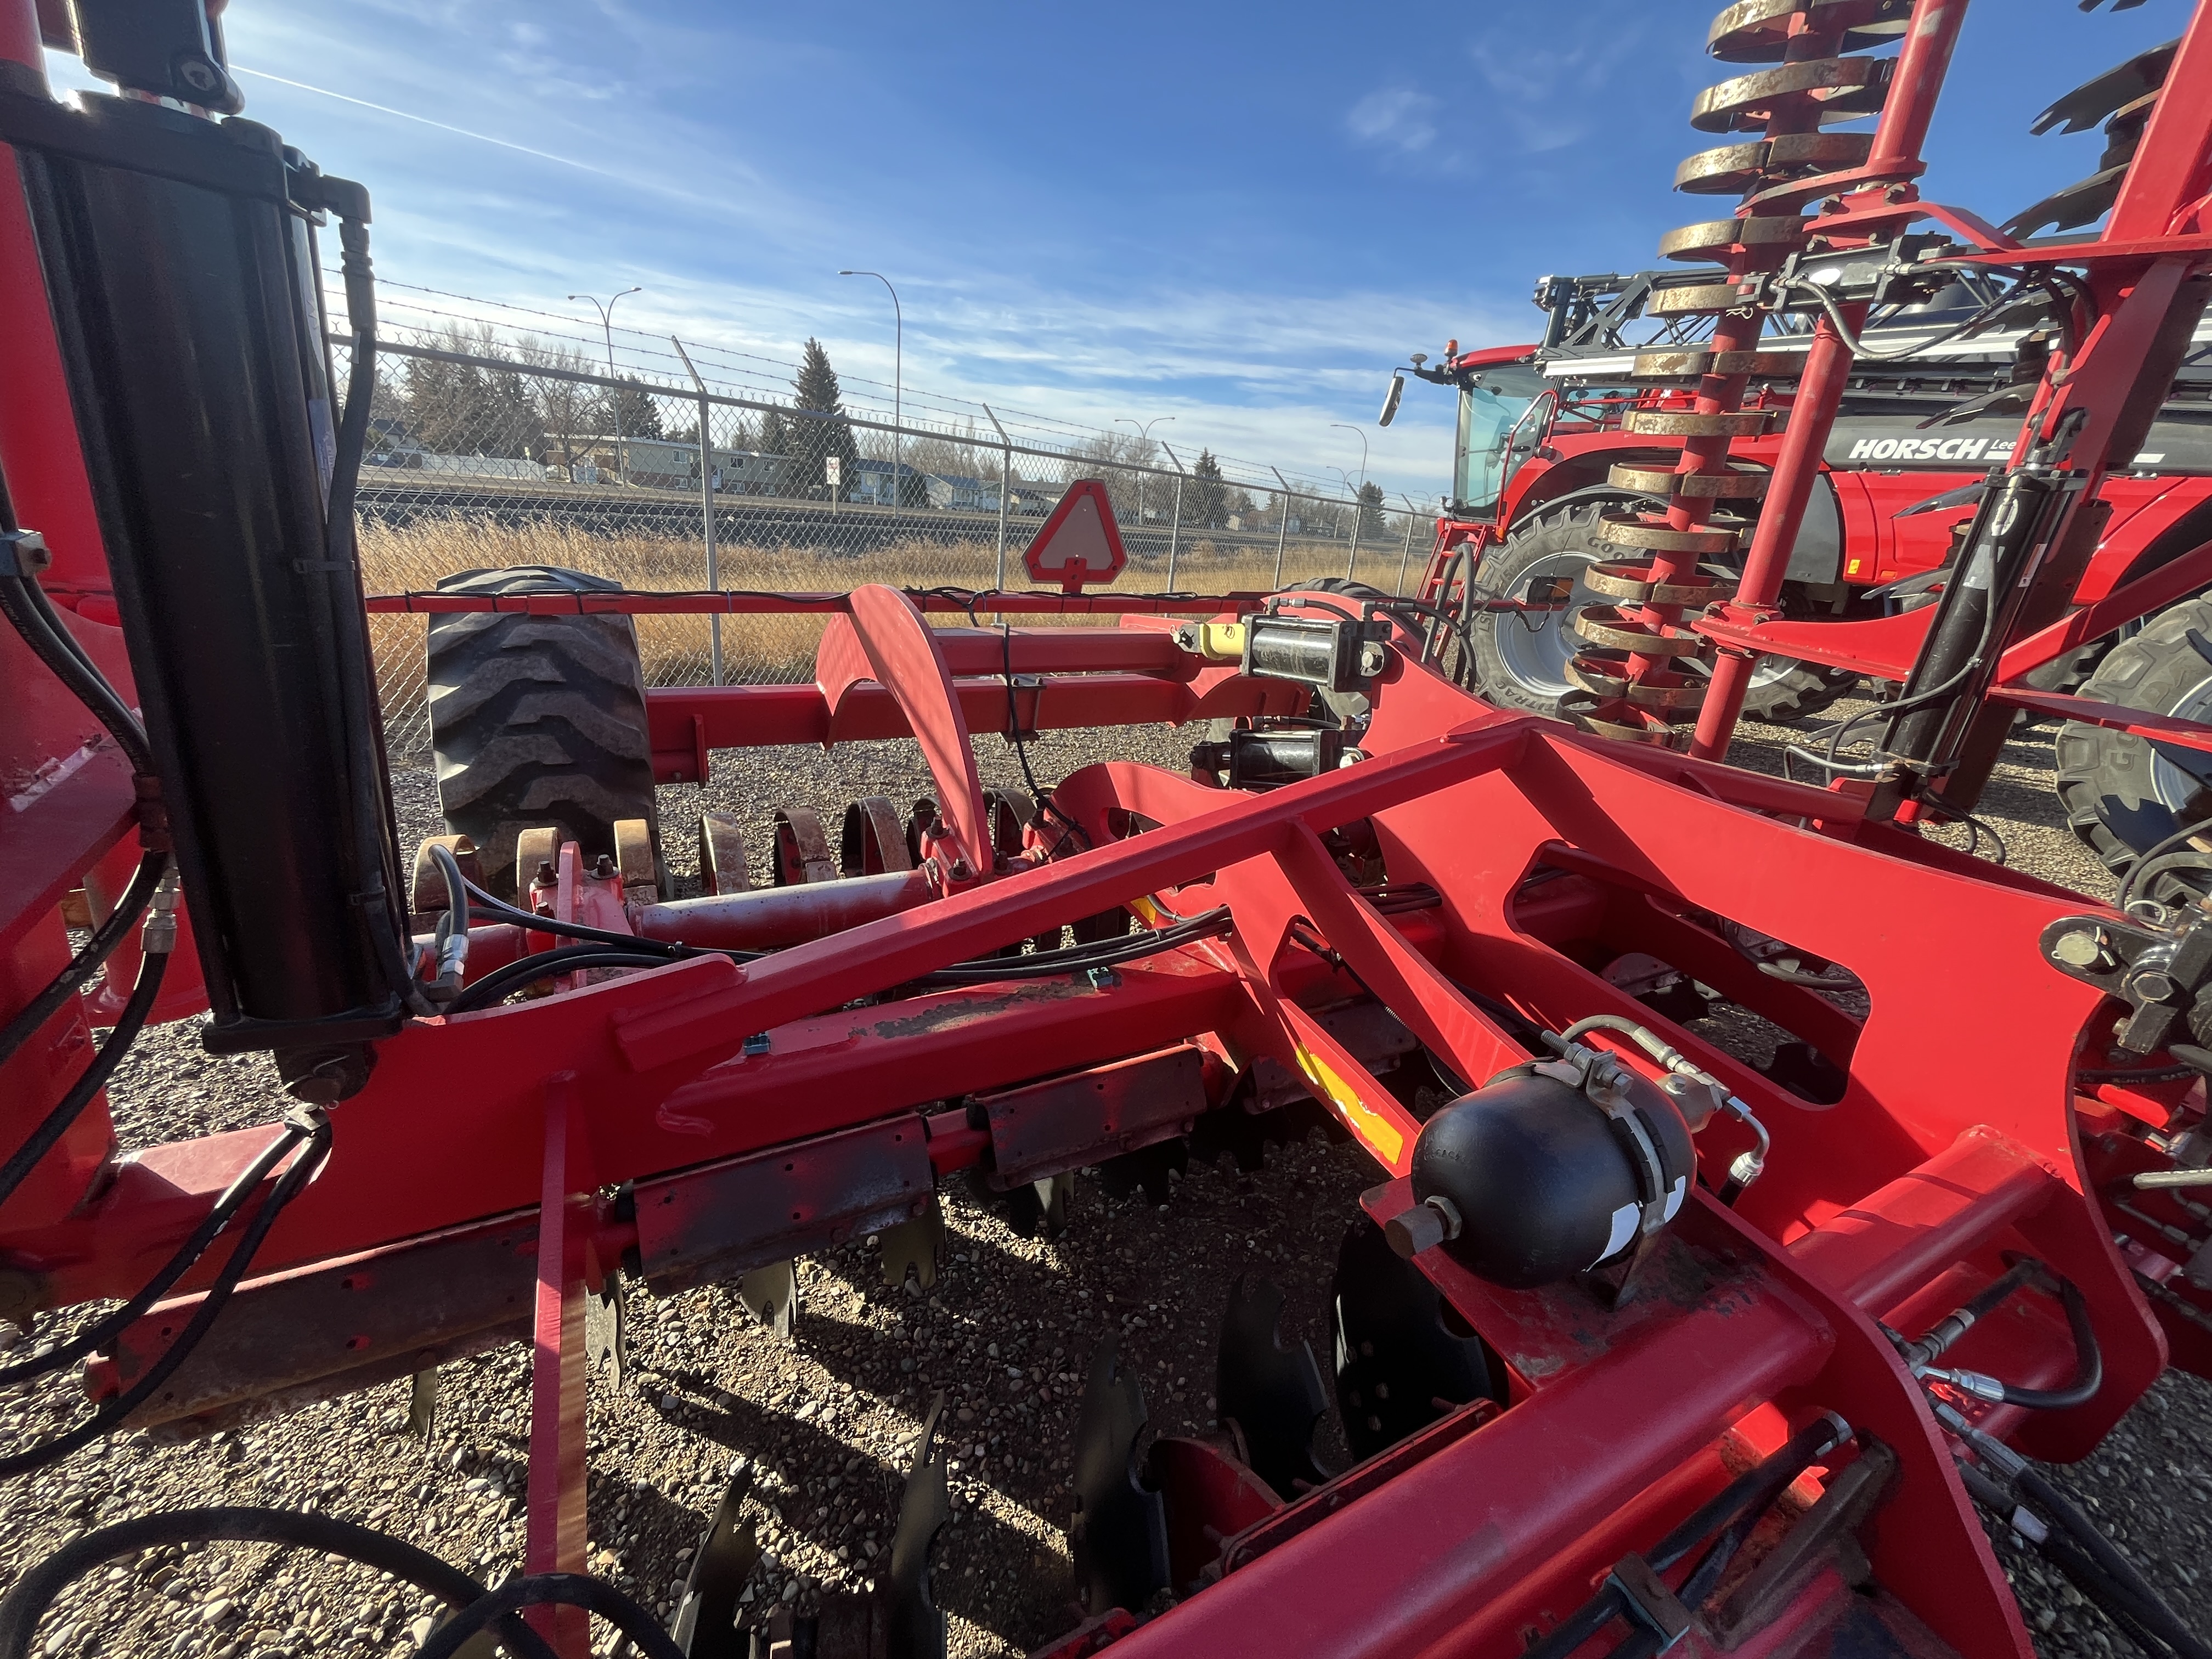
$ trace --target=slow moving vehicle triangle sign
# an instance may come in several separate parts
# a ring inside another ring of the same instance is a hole
[[[1076,592],[1087,584],[1109,584],[1127,565],[1127,556],[1105,486],[1099,479],[1079,479],[1072,483],[1023,556],[1031,579],[1041,584],[1059,583],[1066,592]]]

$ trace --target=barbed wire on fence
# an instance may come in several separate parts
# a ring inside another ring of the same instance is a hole
[[[1417,546],[1425,555],[1431,519],[1407,497],[1390,508],[1371,486],[1364,500],[1298,488],[1279,471],[1264,485],[1175,447],[1048,440],[984,404],[985,430],[879,418],[871,405],[827,411],[795,407],[791,388],[709,378],[709,353],[671,339],[667,354],[688,384],[606,368],[573,341],[483,332],[450,319],[434,330],[396,323],[380,331],[368,447],[357,495],[364,580],[370,592],[423,591],[464,570],[540,563],[605,574],[636,589],[817,590],[880,582],[908,588],[1025,586],[1021,554],[1075,478],[1099,478],[1111,499],[1131,564],[1121,584],[1145,591],[1255,592],[1323,576],[1352,576],[1401,592]],[[651,684],[794,682],[811,677],[818,617],[640,617],[641,651]],[[371,618],[390,748],[396,757],[420,761],[429,746],[420,617],[383,614]],[[347,380],[349,336],[332,337],[340,386]]]

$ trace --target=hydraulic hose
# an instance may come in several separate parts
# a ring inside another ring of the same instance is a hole
[[[35,580],[23,574],[0,576],[0,613],[5,614],[29,647],[106,727],[137,774],[150,777],[155,770],[150,749],[142,726],[112,687],[54,618],[52,608]]]
[[[658,968],[670,965],[670,958],[639,951],[621,951],[593,945],[580,945],[540,952],[501,966],[465,988],[444,1010],[449,1014],[477,1011],[494,1004],[524,986],[549,976],[590,969],[623,968]]]
[[[512,1580],[459,1612],[428,1636],[421,1647],[416,1659],[454,1659],[468,1639],[494,1620],[510,1617],[523,1607],[551,1604],[580,1607],[615,1625],[647,1659],[687,1659],[684,1651],[648,1612],[611,1584],[582,1574],[548,1573]]]
[[[95,928],[90,939],[52,981],[11,1018],[0,1036],[0,1066],[4,1066],[26,1040],[91,981],[105,961],[147,908],[170,866],[169,853],[150,850],[143,854],[130,883],[111,915]]]
[[[2212,1647],[2189,1629],[2159,1593],[2064,1492],[2021,1455],[1967,1422],[1954,1407],[1937,1401],[1934,1414],[1962,1443],[1954,1449],[1963,1481],[1978,1504],[2003,1517],[2014,1532],[2031,1543],[2109,1615],[2150,1659],[2212,1659]],[[1969,1449],[1980,1459],[1980,1468],[1965,1460]]]
[[[279,1215],[319,1169],[329,1148],[331,1130],[327,1115],[310,1108],[286,1120],[293,1146],[307,1139],[307,1150],[285,1170],[262,1206],[258,1209],[185,1328],[132,1387],[105,1403],[88,1418],[36,1447],[0,1458],[0,1480],[46,1468],[118,1425],[182,1364],[221,1313]]]
[[[105,1085],[143,1026],[155,1000],[168,960],[167,951],[148,952],[143,958],[131,993],[108,1037],[89,1065],[47,1115],[0,1168],[0,1204],[3,1204],[68,1131]]]
[[[1771,1455],[1739,1476],[1662,1537],[1645,1558],[1654,1572],[1666,1574],[1704,1545],[1707,1551],[1685,1580],[1679,1598],[1693,1613],[1719,1583],[1727,1566],[1771,1506],[1798,1476],[1854,1438],[1854,1430],[1838,1415],[1828,1412],[1800,1431]],[[1566,1659],[1628,1609],[1618,1586],[1611,1583],[1526,1652],[1522,1659]],[[1616,1656],[1657,1652],[1632,1633],[1615,1650]]]
[[[270,1172],[298,1144],[300,1135],[288,1133],[276,1135],[221,1194],[207,1217],[156,1274],[127,1302],[42,1355],[0,1370],[0,1389],[59,1370],[110,1341],[137,1319],[143,1316],[196,1261]]]
[[[2104,1374],[2100,1347],[2091,1322],[2086,1297],[2072,1282],[2033,1258],[2018,1257],[2011,1262],[2009,1271],[1971,1303],[1946,1319],[1917,1344],[1907,1346],[1907,1363],[1913,1363],[1913,1351],[1940,1340],[1936,1355],[1950,1346],[1973,1322],[2022,1285],[2033,1283],[2058,1297],[2069,1323],[2076,1360],[2075,1380],[2061,1389],[2023,1388],[1976,1371],[1938,1369],[1918,1361],[1917,1368],[1923,1377],[1949,1384],[1978,1400],[2028,1409],[2062,1411],[2092,1401],[2101,1388]]]
[[[0,1601],[0,1659],[30,1659],[39,1622],[69,1587],[106,1564],[161,1547],[191,1542],[266,1543],[316,1551],[369,1567],[434,1595],[457,1611],[484,1601],[488,1587],[439,1558],[387,1534],[335,1517],[258,1507],[220,1505],[138,1516],[82,1535],[54,1552],[22,1577]],[[555,1659],[551,1648],[517,1616],[501,1617],[497,1638],[512,1652],[528,1659]]]

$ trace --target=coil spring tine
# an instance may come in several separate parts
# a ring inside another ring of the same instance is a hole
[[[1690,383],[1688,403],[1629,411],[1624,429],[1680,443],[1674,468],[1623,468],[1644,502],[1601,515],[1596,536],[1610,552],[1591,587],[1614,603],[1587,607],[1574,617],[1574,631],[1593,648],[1579,652],[1567,671],[1578,689],[1564,705],[1587,728],[1609,737],[1671,747],[1686,746],[1710,673],[1713,647],[1684,621],[1724,592],[1701,564],[1739,551],[1749,525],[1724,509],[1759,495],[1729,462],[1731,443],[1775,428],[1777,411],[1744,406],[1747,382],[1778,367],[1757,349],[1762,319],[1746,301],[1757,280],[1805,246],[1808,224],[1801,210],[1867,162],[1870,137],[1822,133],[1822,125],[1878,111],[1888,88],[1892,61],[1848,55],[1891,40],[1911,12],[1909,0],[1739,0],[1715,16],[1707,50],[1722,62],[1771,64],[1723,79],[1693,100],[1690,124],[1700,131],[1758,135],[1689,158],[1676,173],[1677,187],[1692,195],[1738,194],[1744,199],[1735,216],[1685,225],[1661,239],[1662,258],[1722,264],[1728,280],[1669,288],[1655,295],[1650,313],[1680,321],[1712,317],[1712,337],[1699,349],[1645,350],[1633,366],[1638,378]]]

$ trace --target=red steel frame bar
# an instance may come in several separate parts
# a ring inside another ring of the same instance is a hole
[[[1853,352],[1835,325],[1825,313],[1819,319],[1790,413],[1789,423],[1734,599],[1721,608],[1720,616],[1737,624],[1756,624],[1771,616],[1850,373]],[[1919,153],[1966,9],[1966,0],[1917,0],[1863,176],[1877,185],[1882,204],[1895,207],[1895,228],[1922,213],[1911,180],[1925,169]],[[1706,759],[1725,755],[1756,665],[1756,653],[1723,639],[1699,716],[1691,752]],[[1836,181],[1815,179],[1787,189],[1786,198],[1797,203],[1831,192]],[[1853,331],[1863,325],[1868,307],[1856,304],[1838,307]],[[1857,192],[1839,201],[1841,211],[1853,213],[1869,202]],[[1853,228],[1871,233],[1884,227],[1863,218]],[[1822,216],[1815,216],[1810,234],[1818,234]]]

